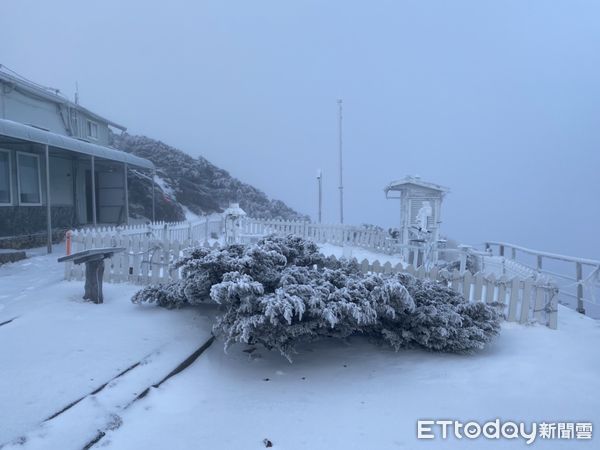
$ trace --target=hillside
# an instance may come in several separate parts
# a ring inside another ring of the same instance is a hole
[[[290,219],[305,219],[305,216],[295,211],[279,200],[270,199],[265,193],[248,184],[244,183],[233,177],[226,171],[217,167],[201,156],[195,158],[162,142],[143,136],[135,136],[124,133],[120,135],[113,134],[111,145],[116,148],[152,161],[157,169],[156,204],[156,220],[177,221],[185,219],[185,208],[198,215],[220,212],[231,202],[239,202],[241,207],[252,217]],[[130,213],[135,217],[151,217],[151,189],[149,181],[133,170],[130,185]]]

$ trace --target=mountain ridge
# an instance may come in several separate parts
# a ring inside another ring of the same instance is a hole
[[[269,198],[264,192],[230,175],[227,171],[216,166],[202,156],[194,157],[161,141],[141,135],[119,134],[111,133],[111,145],[115,148],[152,161],[156,167],[155,194],[156,220],[175,221],[186,220],[186,209],[197,215],[202,215],[221,212],[232,202],[239,203],[241,208],[251,217],[291,220],[309,220],[308,216],[300,213],[287,206],[283,201]],[[139,218],[150,218],[152,214],[152,191],[149,179],[139,171],[131,170],[129,191],[131,216]]]

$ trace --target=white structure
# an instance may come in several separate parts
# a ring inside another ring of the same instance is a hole
[[[229,207],[223,212],[223,216],[225,221],[225,240],[227,244],[238,243],[240,242],[240,238],[242,222],[241,219],[247,214],[244,210],[240,208],[239,203],[231,203]]]
[[[400,240],[402,245],[420,245],[434,249],[433,259],[439,238],[439,226],[441,222],[441,207],[444,196],[449,192],[448,188],[432,183],[423,181],[419,176],[408,176],[403,179],[392,182],[384,189],[387,199],[400,199]]]

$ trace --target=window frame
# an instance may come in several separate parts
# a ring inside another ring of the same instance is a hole
[[[33,153],[29,152],[17,151],[16,154],[17,178],[18,204],[21,206],[42,206],[42,191],[41,174],[40,155]],[[21,197],[21,180],[19,160],[20,155],[34,156],[37,161],[38,180],[39,202],[37,203],[22,202]]]
[[[9,154],[8,155],[8,168],[9,173],[8,177],[9,183],[9,199],[8,203],[2,202],[0,202],[0,206],[12,206],[13,204],[13,190],[12,157],[12,153],[10,150],[6,149],[0,148],[0,152]]]
[[[99,124],[96,122],[89,119],[86,119],[86,134],[87,138],[93,140],[97,141],[98,140],[99,130]],[[92,133],[93,128],[94,129],[95,126],[95,137]]]

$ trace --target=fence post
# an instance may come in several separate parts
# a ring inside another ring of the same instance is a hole
[[[504,255],[504,249],[505,249],[503,244],[499,245],[499,255],[503,257]]]
[[[582,264],[578,262],[576,264],[576,269],[577,291],[577,311],[582,314],[585,314],[585,310],[583,305],[583,301],[582,268]]]
[[[459,245],[458,247],[461,251],[459,255],[460,263],[460,264],[459,270],[462,275],[467,269],[466,268],[468,252],[473,247],[466,245]]]
[[[541,273],[542,267],[542,257],[541,255],[537,255],[537,269],[538,273]]]

